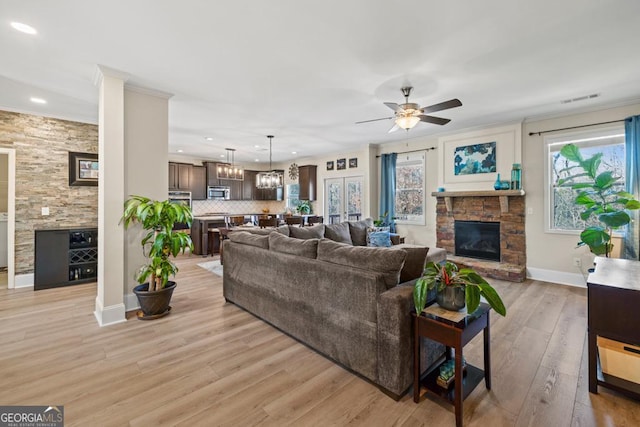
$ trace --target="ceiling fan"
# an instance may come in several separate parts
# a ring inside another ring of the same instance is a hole
[[[400,104],[388,102],[383,103],[395,112],[394,116],[377,119],[368,120],[356,122],[356,124],[366,123],[375,121],[395,119],[395,125],[389,130],[389,134],[401,128],[408,130],[412,128],[420,121],[439,125],[445,125],[451,120],[425,114],[462,106],[461,100],[453,99],[440,103],[425,107],[421,107],[415,103],[409,103],[408,99],[413,88],[409,86],[400,88],[405,98],[405,104]]]

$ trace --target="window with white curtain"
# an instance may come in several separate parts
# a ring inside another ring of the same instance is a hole
[[[565,169],[572,164],[560,154],[560,150],[566,145],[572,143],[579,148],[583,157],[588,158],[597,153],[604,153],[597,174],[608,170],[613,171],[614,175],[620,177],[615,186],[619,191],[625,191],[625,156],[624,129],[621,125],[607,129],[591,130],[568,134],[545,137],[545,148],[546,152],[545,161],[546,170],[545,179],[545,211],[546,215],[545,228],[547,232],[573,234],[578,234],[588,226],[600,224],[598,220],[593,216],[586,222],[579,217],[584,208],[575,204],[575,199],[579,190],[574,190],[569,187],[557,186],[558,180],[568,176]]]
[[[398,154],[396,162],[396,184],[395,209],[396,223],[400,224],[417,225],[425,225],[425,152],[417,152],[419,153]]]

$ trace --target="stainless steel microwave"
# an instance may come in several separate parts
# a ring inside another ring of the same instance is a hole
[[[207,198],[210,200],[230,200],[230,187],[226,186],[209,186],[207,189]]]

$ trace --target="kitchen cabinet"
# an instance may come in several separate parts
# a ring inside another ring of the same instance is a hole
[[[217,167],[218,163],[212,162],[205,162],[204,164],[206,168],[206,174],[207,186],[217,186],[221,185],[220,181],[217,177]]]
[[[181,163],[175,163],[169,162],[169,190],[191,191],[191,177],[193,165]]]
[[[190,190],[192,194],[192,200],[203,200],[207,199],[207,193],[206,166],[192,166],[191,186]]]
[[[315,201],[317,197],[317,165],[306,165],[304,166],[298,166],[299,178],[299,194],[298,198],[301,200]]]
[[[244,174],[244,178],[242,192],[242,200],[255,200],[256,194],[256,181],[257,171],[253,171],[245,170]]]
[[[89,228],[85,229],[63,229],[35,230],[35,237],[34,290],[38,290],[91,282],[95,282],[97,277],[97,264],[98,252],[97,248],[98,238],[97,228]]]
[[[243,182],[245,181],[233,180],[221,179],[219,181],[221,186],[230,187],[230,200],[242,200]]]
[[[283,187],[277,188],[263,189],[255,188],[255,195],[254,200],[277,201],[283,201]]]

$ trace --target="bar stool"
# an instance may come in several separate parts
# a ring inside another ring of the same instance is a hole
[[[297,225],[301,227],[303,226],[303,217],[299,216],[288,216],[286,217],[285,218],[285,223],[288,225]]]
[[[273,228],[277,227],[277,218],[275,217],[272,217],[268,218],[259,218],[258,220],[258,224],[260,228],[273,227]]]
[[[323,223],[323,216],[319,216],[316,215],[312,216],[307,217],[307,225],[310,226],[315,225],[313,224]]]
[[[221,253],[221,245],[220,232],[218,228],[208,229],[208,243],[209,247],[208,249],[208,253],[213,256],[213,255]]]

